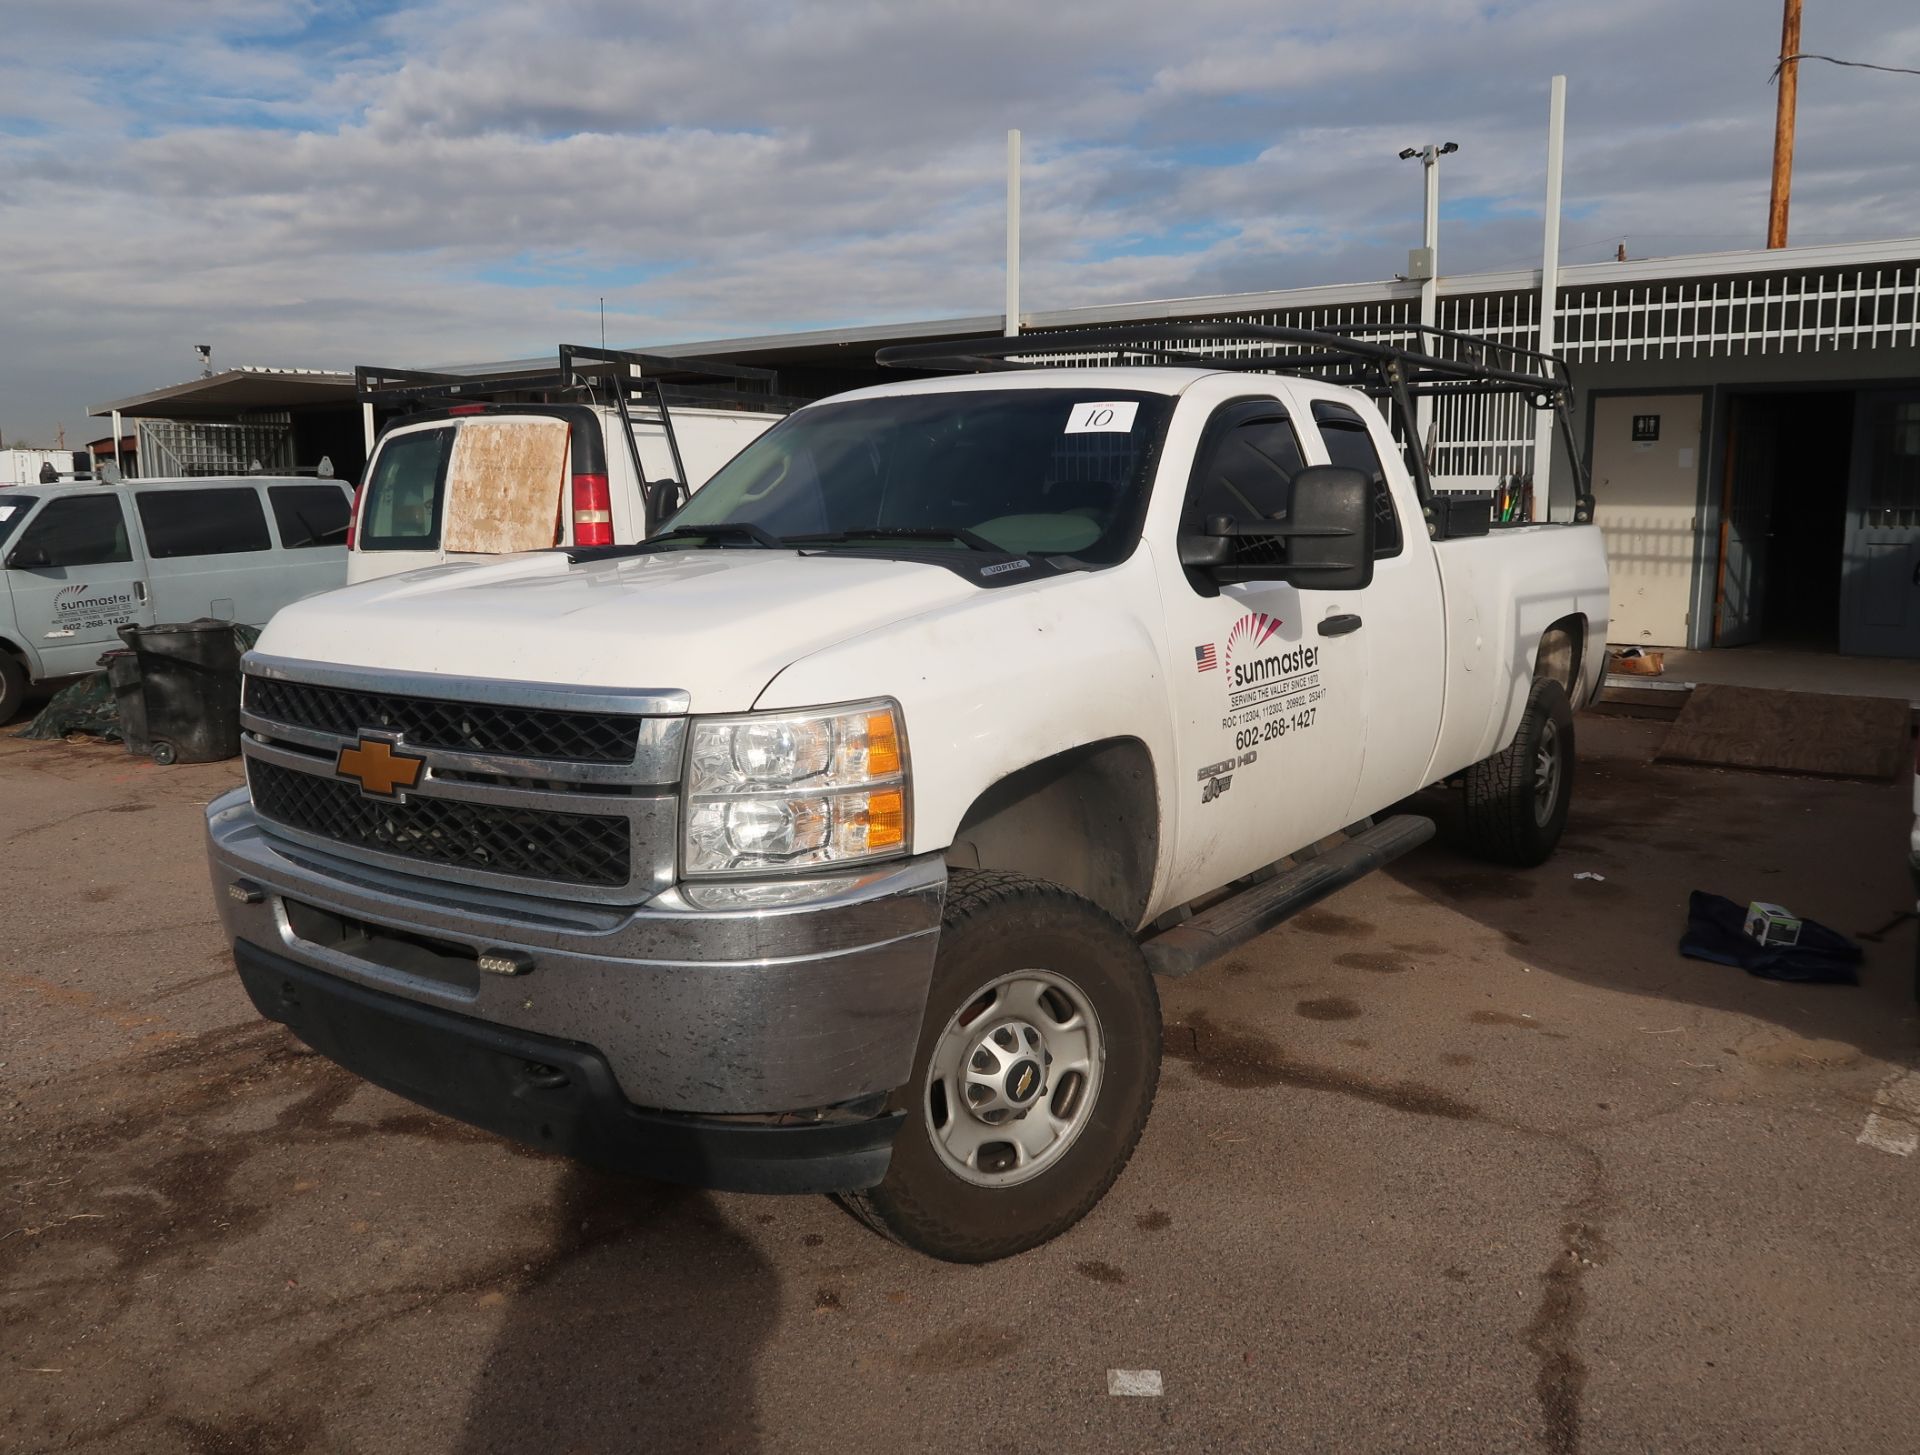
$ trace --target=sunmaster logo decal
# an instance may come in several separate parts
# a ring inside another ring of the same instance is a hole
[[[56,629],[70,632],[121,624],[133,620],[136,614],[136,602],[130,584],[95,586],[88,583],[75,583],[59,589],[52,601],[53,624]]]
[[[1319,647],[1306,645],[1268,649],[1268,645],[1284,624],[1281,620],[1256,611],[1242,616],[1228,633],[1225,652],[1226,681],[1230,708],[1235,710],[1319,687]]]

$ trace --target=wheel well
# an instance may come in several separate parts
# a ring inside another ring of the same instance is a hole
[[[31,672],[26,654],[23,649],[4,637],[0,637],[0,652],[9,656],[31,677]]]
[[[1142,921],[1151,893],[1158,848],[1159,813],[1152,758],[1138,739],[1112,739],[1071,749],[1014,772],[982,793],[963,817],[945,857],[950,867],[1013,870],[1055,883],[1090,899],[1131,931]]]
[[[1535,680],[1547,679],[1559,682],[1571,701],[1574,697],[1576,684],[1580,681],[1587,633],[1587,623],[1584,615],[1574,614],[1556,621],[1543,632],[1534,667],[1533,676]]]

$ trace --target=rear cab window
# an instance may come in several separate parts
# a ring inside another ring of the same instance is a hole
[[[439,547],[441,500],[447,467],[457,430],[453,425],[389,436],[380,447],[367,482],[355,548],[367,550],[435,550]]]
[[[288,550],[344,545],[350,516],[348,499],[342,489],[333,485],[269,486],[268,494],[282,546]]]
[[[250,486],[138,491],[135,498],[150,559],[170,559],[269,551],[272,547],[258,491]]]

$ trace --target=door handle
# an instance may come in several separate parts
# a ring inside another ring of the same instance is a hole
[[[1318,624],[1318,633],[1323,636],[1338,636],[1348,634],[1360,628],[1363,624],[1362,618],[1357,614],[1349,613],[1336,613],[1323,618]]]
[[[145,603],[147,599],[147,590],[144,581],[135,581],[133,584],[136,600],[141,603]]]

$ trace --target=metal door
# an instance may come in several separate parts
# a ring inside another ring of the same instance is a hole
[[[1840,649],[1847,654],[1920,657],[1920,389],[1862,393],[1856,403],[1845,561],[1843,565]]]
[[[1609,638],[1614,643],[1678,647],[1688,645],[1693,578],[1698,471],[1703,395],[1687,394],[1597,397],[1594,402],[1592,450],[1593,491],[1609,560],[1611,599]]]
[[[1757,399],[1741,398],[1733,401],[1722,497],[1720,564],[1715,602],[1713,641],[1716,646],[1734,646],[1758,641],[1763,628],[1763,608],[1777,457],[1778,413]]]

